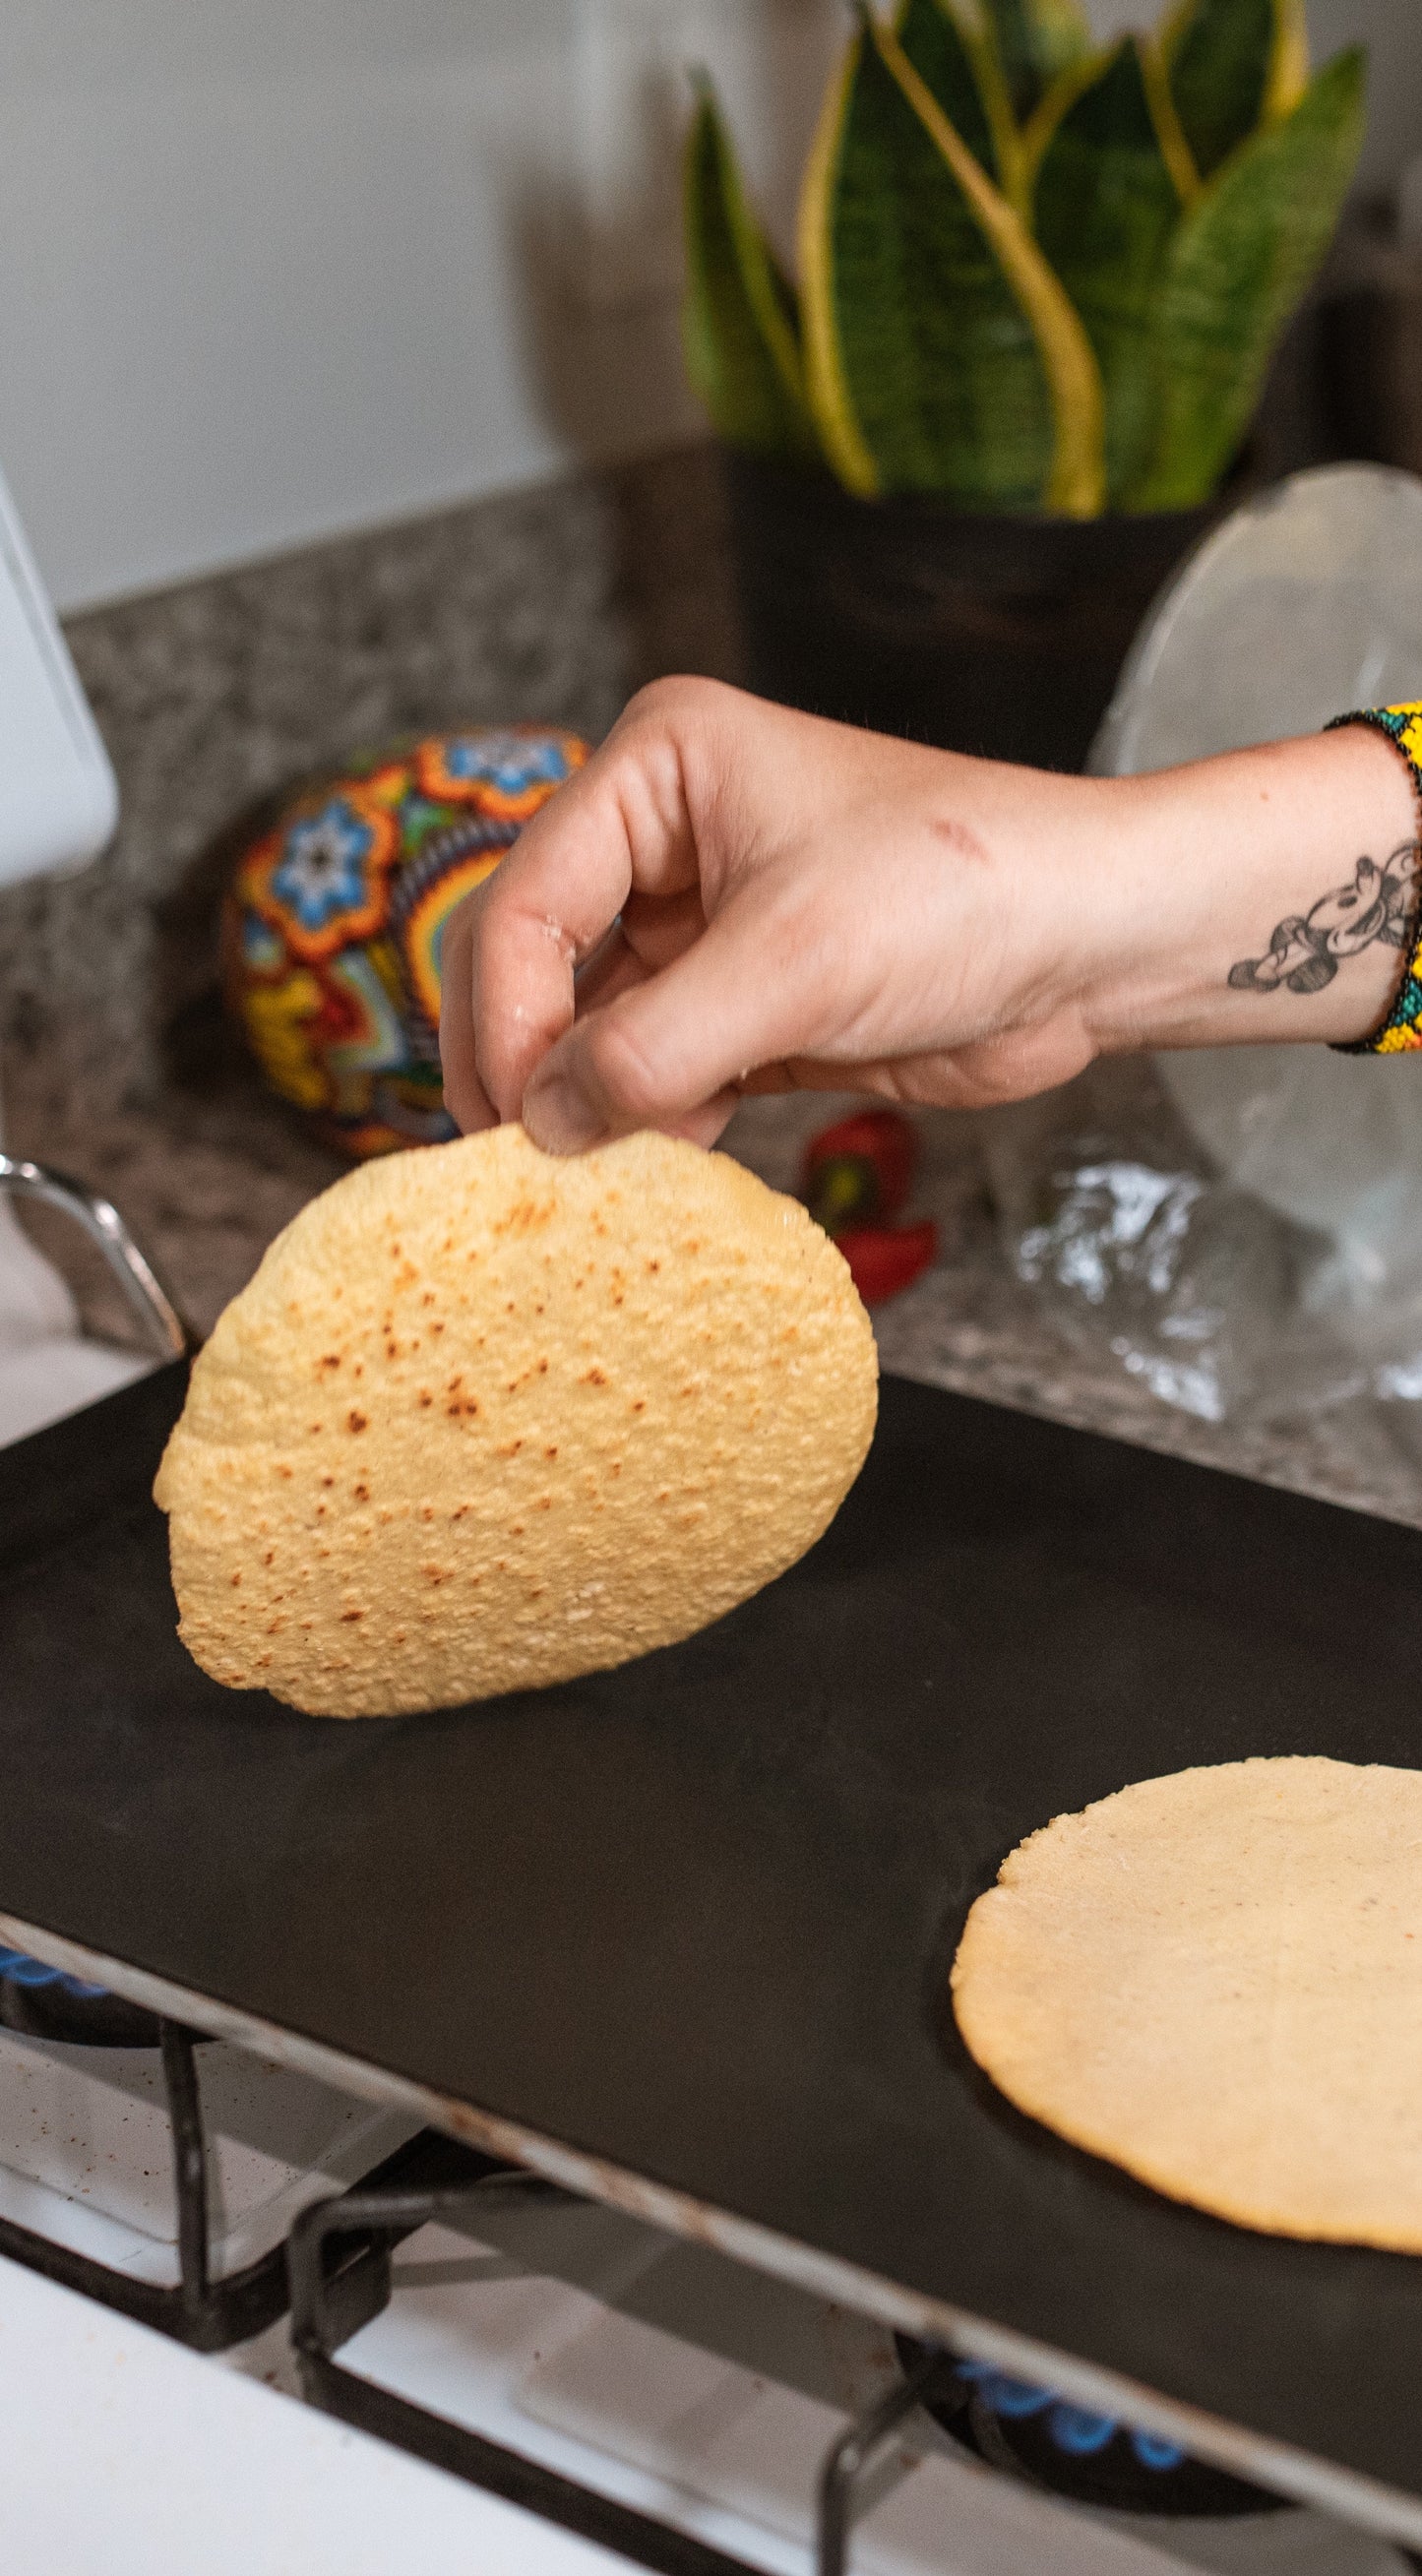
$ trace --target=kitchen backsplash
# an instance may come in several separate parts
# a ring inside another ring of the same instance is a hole
[[[547,719],[599,736],[640,681],[677,668],[737,677],[738,649],[718,472],[712,453],[697,447],[647,463],[526,491],[115,606],[71,621],[70,639],[120,776],[124,824],[111,852],[67,884],[48,880],[0,898],[0,1096],[8,1142],[95,1185],[116,1201],[196,1329],[204,1333],[297,1209],[344,1168],[297,1115],[263,1088],[215,1002],[214,932],[224,825],[287,780],[384,736],[449,722]],[[884,1366],[1407,1518],[1422,1519],[1417,1467],[1356,1405],[1302,1426],[1210,1426],[1160,1404],[1113,1360],[1072,1352],[1002,1258],[975,1118],[945,1112],[923,1118],[923,1202],[940,1222],[941,1264],[880,1314]],[[747,1102],[727,1142],[777,1186],[796,1188],[804,1137],[843,1104],[820,1097]],[[92,1330],[119,1339],[130,1329],[110,1279],[67,1222],[37,1209],[30,1225],[75,1284]],[[1121,1067],[1144,1115],[1158,1090],[1147,1067]]]
[[[0,898],[0,1101],[16,1143],[39,1128],[71,1131],[148,1100],[170,1083],[173,1038],[210,988],[218,859],[212,843],[234,816],[294,776],[394,734],[464,721],[549,720],[599,738],[643,679],[677,668],[736,676],[737,646],[717,468],[710,449],[693,448],[613,471],[582,476],[336,542],[75,617],[66,632],[121,782],[122,826],[111,851],[77,878],[41,881]]]

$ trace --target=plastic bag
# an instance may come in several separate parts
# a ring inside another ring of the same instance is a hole
[[[1006,1254],[1018,1278],[1035,1291],[1070,1344],[1093,1357],[1108,1356],[1161,1402],[1209,1423],[1280,1420],[1335,1407],[1366,1391],[1366,1372],[1310,1303],[1310,1283],[1332,1250],[1327,1238],[1289,1223],[1254,1195],[1220,1181],[1161,1091],[1134,1066],[1103,1066],[1048,1099],[995,1115],[985,1140],[989,1180]]]

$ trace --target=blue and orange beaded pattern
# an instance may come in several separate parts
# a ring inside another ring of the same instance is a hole
[[[307,1113],[325,1139],[355,1159],[451,1138],[456,1130],[444,1107],[437,1047],[444,929],[459,901],[495,869],[524,824],[588,758],[587,743],[565,731],[516,726],[442,735],[353,763],[345,774],[299,792],[240,857],[228,892],[223,919],[223,979],[227,998],[272,1089]]]
[[[1422,898],[1416,900],[1407,953],[1408,963],[1390,1012],[1377,1030],[1364,1040],[1338,1045],[1334,1050],[1342,1053],[1394,1055],[1422,1048]],[[1360,710],[1335,719],[1329,730],[1354,725],[1370,726],[1391,741],[1406,760],[1411,776],[1418,819],[1418,839],[1422,846],[1422,701],[1384,708]]]

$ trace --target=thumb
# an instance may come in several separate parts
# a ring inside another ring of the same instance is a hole
[[[794,1021],[794,992],[779,980],[752,918],[734,903],[717,916],[691,948],[663,970],[582,1019],[544,1056],[524,1095],[521,1117],[530,1137],[547,1152],[579,1153],[610,1135],[649,1126],[709,1144],[728,1120],[746,1075],[803,1048]]]

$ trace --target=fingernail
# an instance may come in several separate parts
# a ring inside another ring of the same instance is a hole
[[[523,1121],[527,1134],[544,1152],[568,1156],[582,1151],[599,1141],[606,1133],[606,1120],[581,1088],[568,1077],[560,1075],[549,1078],[524,1098]]]

